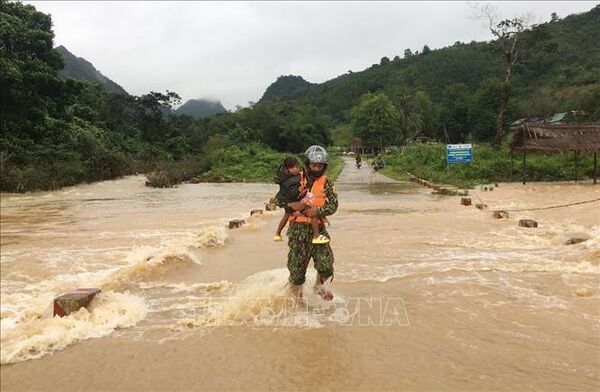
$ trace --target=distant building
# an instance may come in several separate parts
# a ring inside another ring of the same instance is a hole
[[[554,124],[558,125],[568,123],[566,118],[569,112],[563,112],[561,113],[556,113],[549,117],[544,118],[540,117],[524,118],[519,119],[515,121],[511,124],[511,127],[516,127],[521,125],[525,123],[530,124]]]

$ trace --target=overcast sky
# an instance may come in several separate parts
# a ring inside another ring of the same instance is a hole
[[[310,82],[319,83],[347,72],[364,70],[384,56],[402,55],[405,49],[420,50],[426,44],[432,49],[448,46],[457,41],[488,40],[492,38],[482,22],[470,19],[472,12],[466,2],[163,2],[154,1],[121,2],[27,1],[41,11],[52,15],[55,34],[55,46],[63,45],[74,54],[91,62],[102,73],[135,95],[168,89],[179,93],[183,100],[204,97],[218,99],[230,110],[237,105],[247,106],[249,101],[258,101],[268,86],[280,75],[300,75]],[[532,12],[540,22],[549,20],[551,12],[556,12],[560,16],[587,11],[594,7],[595,1],[525,1],[521,2],[494,2],[504,17]]]

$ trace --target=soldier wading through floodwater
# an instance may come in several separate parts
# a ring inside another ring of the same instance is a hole
[[[306,270],[312,257],[317,275],[314,291],[327,301],[333,299],[333,294],[322,286],[329,278],[333,279],[333,269],[334,255],[329,243],[323,244],[312,244],[313,235],[309,218],[314,217],[323,218],[336,212],[338,205],[337,196],[333,183],[325,174],[329,161],[328,152],[322,147],[314,144],[305,151],[305,166],[304,175],[306,180],[301,182],[308,192],[312,193],[315,201],[313,206],[305,211],[305,216],[291,216],[290,223],[287,233],[289,250],[287,265],[289,272],[289,282],[295,297],[302,297],[302,286],[305,281]],[[287,204],[296,211],[302,211],[305,206],[302,202],[291,202]],[[319,226],[321,235],[329,237],[322,219]]]

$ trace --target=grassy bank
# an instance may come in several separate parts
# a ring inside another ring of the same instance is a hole
[[[161,164],[158,169],[146,174],[148,186],[157,187],[171,187],[182,182],[255,182],[272,183],[279,165],[289,154],[277,152],[257,143],[249,143],[249,144],[229,146],[225,148],[218,148],[208,152],[203,157],[187,157],[180,161]],[[342,170],[344,165],[343,161],[340,157],[332,156],[328,171],[328,175],[335,180]],[[302,165],[303,157],[298,154],[298,159]]]
[[[405,147],[402,151],[386,154],[384,158],[386,166],[381,173],[393,178],[404,180],[408,178],[407,173],[409,172],[419,177],[441,184],[448,184],[463,188],[471,188],[479,184],[485,184],[495,182],[504,182],[521,181],[522,154],[514,154],[513,170],[511,174],[510,152],[506,147],[496,151],[491,146],[483,144],[473,146],[473,162],[469,164],[453,164],[447,172],[446,165],[446,144],[416,144]],[[538,181],[570,181],[575,180],[575,161],[574,156],[572,152],[551,154],[527,153],[525,176],[527,182]],[[589,178],[593,176],[593,156],[589,154],[581,154],[577,160],[578,174],[578,179]]]
[[[328,177],[334,181],[336,180],[342,171],[344,166],[344,162],[342,158],[338,156],[332,155],[330,155],[331,160],[329,165],[328,168],[327,173]]]
[[[233,145],[213,149],[207,152],[200,157],[189,158],[160,167],[159,170],[146,174],[148,180],[147,185],[154,187],[170,187],[182,182],[189,181],[194,183],[201,182],[272,182],[278,167],[287,155],[277,152],[257,143],[251,143],[240,145]]]

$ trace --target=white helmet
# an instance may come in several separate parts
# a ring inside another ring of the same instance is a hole
[[[304,160],[306,170],[309,176],[313,178],[317,178],[321,176],[327,169],[329,161],[329,157],[327,151],[322,147],[318,145],[311,145],[305,152],[305,162]],[[322,169],[316,172],[311,170],[309,166],[310,163],[319,163],[324,164]]]
[[[327,151],[322,147],[318,145],[311,145],[305,152],[305,164],[314,163],[318,163],[329,164],[329,157]]]

